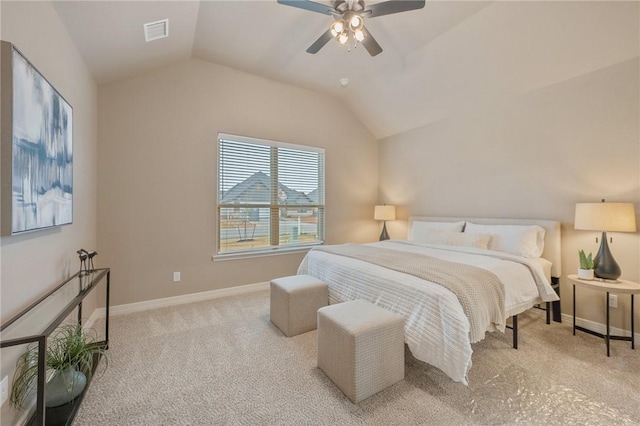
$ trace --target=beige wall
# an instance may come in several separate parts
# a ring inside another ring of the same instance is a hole
[[[65,98],[73,108],[74,200],[73,224],[14,237],[1,237],[1,262],[0,283],[1,317],[3,323],[53,287],[58,282],[78,270],[79,266],[76,250],[82,247],[89,249],[97,248],[96,218],[97,142],[97,87],[52,6],[50,2],[14,2],[2,1],[0,5],[1,19],[1,39],[15,44]],[[7,349],[2,349],[2,377],[11,373],[16,357]],[[89,316],[96,307],[92,296],[85,305],[83,316]],[[12,424],[11,415],[6,405],[2,412],[2,424]]]
[[[576,273],[578,265],[577,251],[581,248],[596,253],[598,246],[594,241],[598,233],[573,230],[574,207],[576,202],[596,202],[602,199],[635,203],[636,213],[640,215],[639,59],[634,59],[511,98],[500,104],[489,104],[480,109],[382,140],[380,151],[380,183],[381,199],[398,205],[401,219],[413,215],[442,215],[554,219],[562,222],[563,238],[563,275]],[[623,272],[622,278],[640,281],[640,235],[617,233],[610,247]],[[604,294],[585,290],[578,292],[578,316],[604,323]],[[629,328],[628,296],[621,296],[618,301],[626,307],[612,312],[613,326]],[[563,277],[561,284],[563,313],[572,313],[571,287]],[[389,230],[398,234],[406,232],[406,222],[390,223]],[[636,323],[640,319],[636,309]]]
[[[48,79],[73,107],[74,121],[73,135],[74,163],[74,201],[73,224],[18,236],[2,237],[1,304],[3,321],[14,315],[57,282],[78,270],[79,266],[76,250],[82,247],[89,249],[97,248],[96,234],[97,124],[97,87],[49,2],[3,2],[2,6],[2,40],[13,42],[39,70]]]
[[[101,258],[113,269],[112,304],[117,305],[267,281],[274,277],[295,274],[303,253],[238,260],[212,262],[211,257],[215,254],[216,135],[221,132],[326,148],[326,238],[329,243],[374,240],[380,231],[371,219],[378,192],[378,157],[377,142],[343,105],[326,96],[195,59],[133,78],[101,86],[99,90],[99,121],[98,236]],[[173,271],[181,271],[181,282],[172,282]]]

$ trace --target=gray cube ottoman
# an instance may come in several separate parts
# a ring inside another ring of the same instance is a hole
[[[287,336],[289,337],[317,329],[317,309],[328,305],[328,285],[322,281],[309,275],[296,275],[271,280],[270,285],[270,321],[279,328]]]
[[[355,300],[324,307],[318,310],[318,366],[352,402],[357,403],[380,391],[404,378],[404,317],[362,300]]]

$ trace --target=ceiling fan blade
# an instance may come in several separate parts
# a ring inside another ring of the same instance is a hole
[[[277,3],[298,8],[328,15],[336,15],[338,12],[332,7],[322,4],[310,1],[302,0],[277,0]]]
[[[391,0],[385,2],[373,4],[367,7],[363,13],[363,15],[369,18],[391,14],[413,10],[420,9],[425,6],[425,0]]]
[[[306,51],[308,53],[314,54],[316,53],[333,38],[332,33],[331,35],[331,30],[329,29],[318,38]]]
[[[365,29],[367,35],[361,43],[369,53],[372,57],[377,55],[383,51],[381,47],[369,31]]]

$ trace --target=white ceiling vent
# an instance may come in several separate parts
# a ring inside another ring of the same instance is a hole
[[[144,28],[145,40],[147,42],[163,38],[168,37],[168,19],[158,21],[144,24]]]

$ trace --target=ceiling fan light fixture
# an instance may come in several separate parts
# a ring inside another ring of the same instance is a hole
[[[315,54],[333,38],[341,44],[348,46],[349,51],[361,41],[371,57],[381,54],[383,50],[373,36],[364,26],[364,19],[410,11],[424,8],[427,0],[371,0],[374,4],[364,5],[370,0],[326,0],[321,3],[316,0],[277,0],[277,3],[302,9],[313,12],[331,16],[333,20],[329,27],[306,51],[311,54]]]
[[[356,43],[358,42],[362,42],[366,36],[364,29],[364,18],[352,10],[349,10],[343,13],[342,18],[335,20],[330,26],[330,31],[333,37],[335,37],[338,42],[343,45],[348,45],[352,41]]]
[[[331,33],[333,37],[337,37],[343,32],[345,28],[345,24],[344,20],[340,19],[333,22],[330,27]]]

